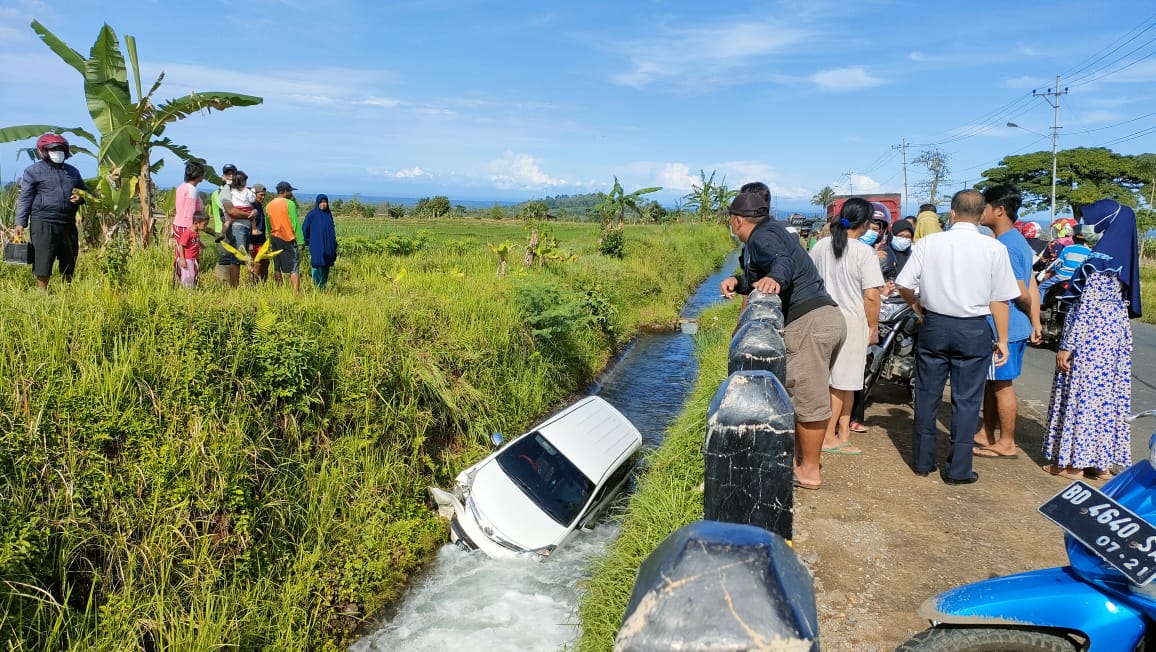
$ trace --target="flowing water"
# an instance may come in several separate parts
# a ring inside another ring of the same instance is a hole
[[[466,649],[493,652],[559,649],[578,635],[577,607],[579,582],[588,576],[590,559],[600,553],[618,534],[618,525],[606,522],[590,531],[580,531],[545,562],[491,559],[480,553],[470,553],[450,544],[443,546],[427,570],[414,579],[409,590],[387,622],[352,646],[353,652],[440,652]],[[717,286],[737,264],[736,252],[727,258],[719,272],[704,282],[682,309],[683,329],[673,333],[641,334],[588,392],[600,395],[627,416],[643,435],[645,447],[658,447],[670,421],[678,414],[698,375],[693,336],[695,321],[703,309],[720,300]]]

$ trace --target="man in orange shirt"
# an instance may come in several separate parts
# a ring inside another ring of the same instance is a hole
[[[293,193],[294,188],[287,181],[280,181],[275,188],[278,196],[265,207],[270,250],[282,252],[273,258],[274,281],[280,283],[284,275],[288,275],[295,291],[300,293],[300,256],[298,243],[304,242]]]

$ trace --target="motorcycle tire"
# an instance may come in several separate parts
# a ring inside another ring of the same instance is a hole
[[[1027,629],[972,627],[935,627],[923,631],[896,648],[894,652],[1075,652],[1079,649],[1073,641],[1061,635]]]

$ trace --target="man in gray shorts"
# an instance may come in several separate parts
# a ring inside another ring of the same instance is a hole
[[[845,321],[835,301],[827,294],[822,280],[797,236],[787,232],[784,225],[769,218],[769,209],[767,199],[756,192],[740,193],[729,207],[729,223],[731,231],[745,246],[742,258],[743,274],[725,279],[720,285],[721,293],[729,299],[736,293],[747,294],[753,289],[780,295],[785,318],[784,339],[787,349],[787,370],[786,389],[794,405],[796,434],[795,487],[817,490],[822,484],[819,461],[827,422],[831,415],[829,386],[830,370],[846,336]]]

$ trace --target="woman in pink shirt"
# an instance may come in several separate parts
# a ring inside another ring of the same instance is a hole
[[[181,243],[189,243],[191,238],[196,238],[197,234],[187,235],[192,231],[194,214],[203,212],[203,203],[195,186],[204,179],[204,165],[195,161],[189,161],[185,166],[184,182],[177,188],[175,198],[175,209],[172,230],[173,239],[177,242],[174,260],[174,281],[176,285],[187,285],[182,280],[182,271],[186,272],[186,282],[188,273],[181,251]]]

